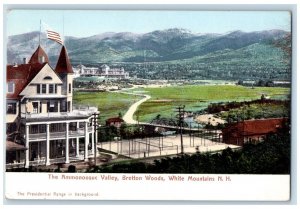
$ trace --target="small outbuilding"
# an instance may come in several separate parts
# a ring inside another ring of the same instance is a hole
[[[106,126],[115,126],[116,128],[120,128],[123,123],[124,123],[124,120],[122,118],[118,117],[113,117],[115,118],[110,118],[106,120]]]
[[[256,143],[264,139],[267,134],[276,133],[280,130],[279,129],[283,128],[285,123],[287,122],[287,118],[270,118],[272,119],[267,119],[247,120],[235,123],[229,124],[222,130],[222,134],[223,142],[227,144],[232,144],[236,145],[241,146],[245,143],[250,142]]]

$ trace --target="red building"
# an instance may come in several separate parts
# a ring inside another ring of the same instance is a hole
[[[233,144],[241,146],[245,143],[250,142],[258,142],[264,139],[264,137],[268,134],[273,133],[277,133],[279,129],[281,129],[287,121],[287,119],[285,118],[271,118],[273,119],[268,119],[248,120],[231,124],[228,124],[227,127],[222,130],[222,132],[223,142],[227,144]]]
[[[106,120],[106,125],[109,126],[115,126],[116,128],[120,128],[121,126],[124,122],[124,121],[123,119],[119,117],[114,117],[116,118],[110,118]]]

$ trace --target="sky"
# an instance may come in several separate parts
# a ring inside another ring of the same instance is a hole
[[[108,10],[12,10],[7,13],[6,19],[7,33],[8,36],[34,31],[40,31],[40,19],[54,30],[60,33],[64,36],[86,37],[106,32],[122,32],[145,33],[157,30],[162,30],[170,28],[183,28],[189,30],[194,33],[224,33],[236,30],[240,30],[246,32],[276,29],[281,29],[287,31],[291,31],[291,17],[289,12],[285,11],[193,11],[152,11]]]

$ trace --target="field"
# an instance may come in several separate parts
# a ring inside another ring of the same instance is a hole
[[[112,92],[74,92],[74,95],[73,100],[75,104],[81,104],[93,106],[97,106],[99,108],[100,114],[100,123],[102,124],[106,122],[104,121],[110,117],[117,117],[120,112],[123,116],[127,110],[134,102],[138,101],[141,97],[136,96],[132,95],[123,94]]]
[[[185,105],[185,110],[190,111],[198,111],[207,107],[209,103],[225,101],[246,101],[254,99],[259,99],[263,93],[273,99],[286,99],[290,94],[290,88],[266,87],[257,87],[253,88],[233,85],[186,85],[184,86],[177,86],[154,88],[141,88],[130,90],[127,92],[136,93],[140,93],[150,95],[151,99],[147,101],[140,106],[135,114],[134,118],[137,118],[137,114],[140,121],[150,121],[159,114],[164,117],[176,117],[175,108],[179,105]],[[140,96],[129,95],[112,92],[94,92],[88,93],[76,92],[74,95],[74,102],[76,103],[93,105],[94,106],[98,106],[101,113],[101,122],[110,117],[118,116],[119,113],[124,114],[132,104],[140,99]]]
[[[263,93],[273,99],[286,99],[290,93],[290,88],[264,87],[258,87],[252,88],[240,86],[228,85],[204,85],[202,86],[177,86],[158,88],[143,88],[144,93],[150,95],[152,98],[141,105],[136,113],[139,114],[140,121],[150,121],[159,114],[164,117],[174,117],[176,113],[175,112],[175,108],[179,105],[185,105],[185,111],[198,111],[207,107],[209,103],[215,102],[228,101],[246,101],[254,99],[259,99]]]

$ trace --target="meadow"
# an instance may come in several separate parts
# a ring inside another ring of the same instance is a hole
[[[141,97],[132,95],[122,94],[114,92],[74,92],[73,99],[75,105],[77,104],[93,106],[99,107],[98,108],[100,112],[100,123],[103,124],[105,123],[105,120],[111,117],[116,117],[120,115],[118,114],[124,115],[125,113],[131,105],[140,99],[141,99]]]
[[[211,103],[233,101],[249,101],[255,99],[260,99],[262,94],[268,95],[271,99],[284,99],[288,98],[290,94],[290,88],[268,87],[257,87],[253,88],[241,86],[229,85],[185,85],[183,86],[176,86],[153,88],[140,88],[129,90],[126,92],[149,94],[152,98],[140,105],[134,116],[135,120],[137,117],[141,121],[149,122],[159,114],[163,117],[171,118],[176,117],[175,108],[180,105],[185,105],[185,111],[199,111],[207,107]],[[98,106],[101,113],[101,120],[116,116],[120,113],[123,115],[133,103],[142,98],[139,96],[129,95],[112,92],[91,92],[87,93],[77,92],[74,95],[74,102],[83,104],[87,104],[95,106]]]
[[[187,85],[185,86],[176,86],[156,88],[149,88],[137,89],[134,91],[144,91],[144,93],[150,95],[152,98],[141,105],[135,115],[139,114],[138,118],[142,121],[146,121],[149,122],[159,114],[163,117],[173,118],[176,114],[174,109],[180,105],[185,105],[185,111],[198,111],[207,107],[210,103],[236,101],[249,101],[255,99],[260,99],[263,93],[273,99],[287,99],[290,94],[290,88],[266,87],[257,87],[253,88],[241,86],[229,85]]]

